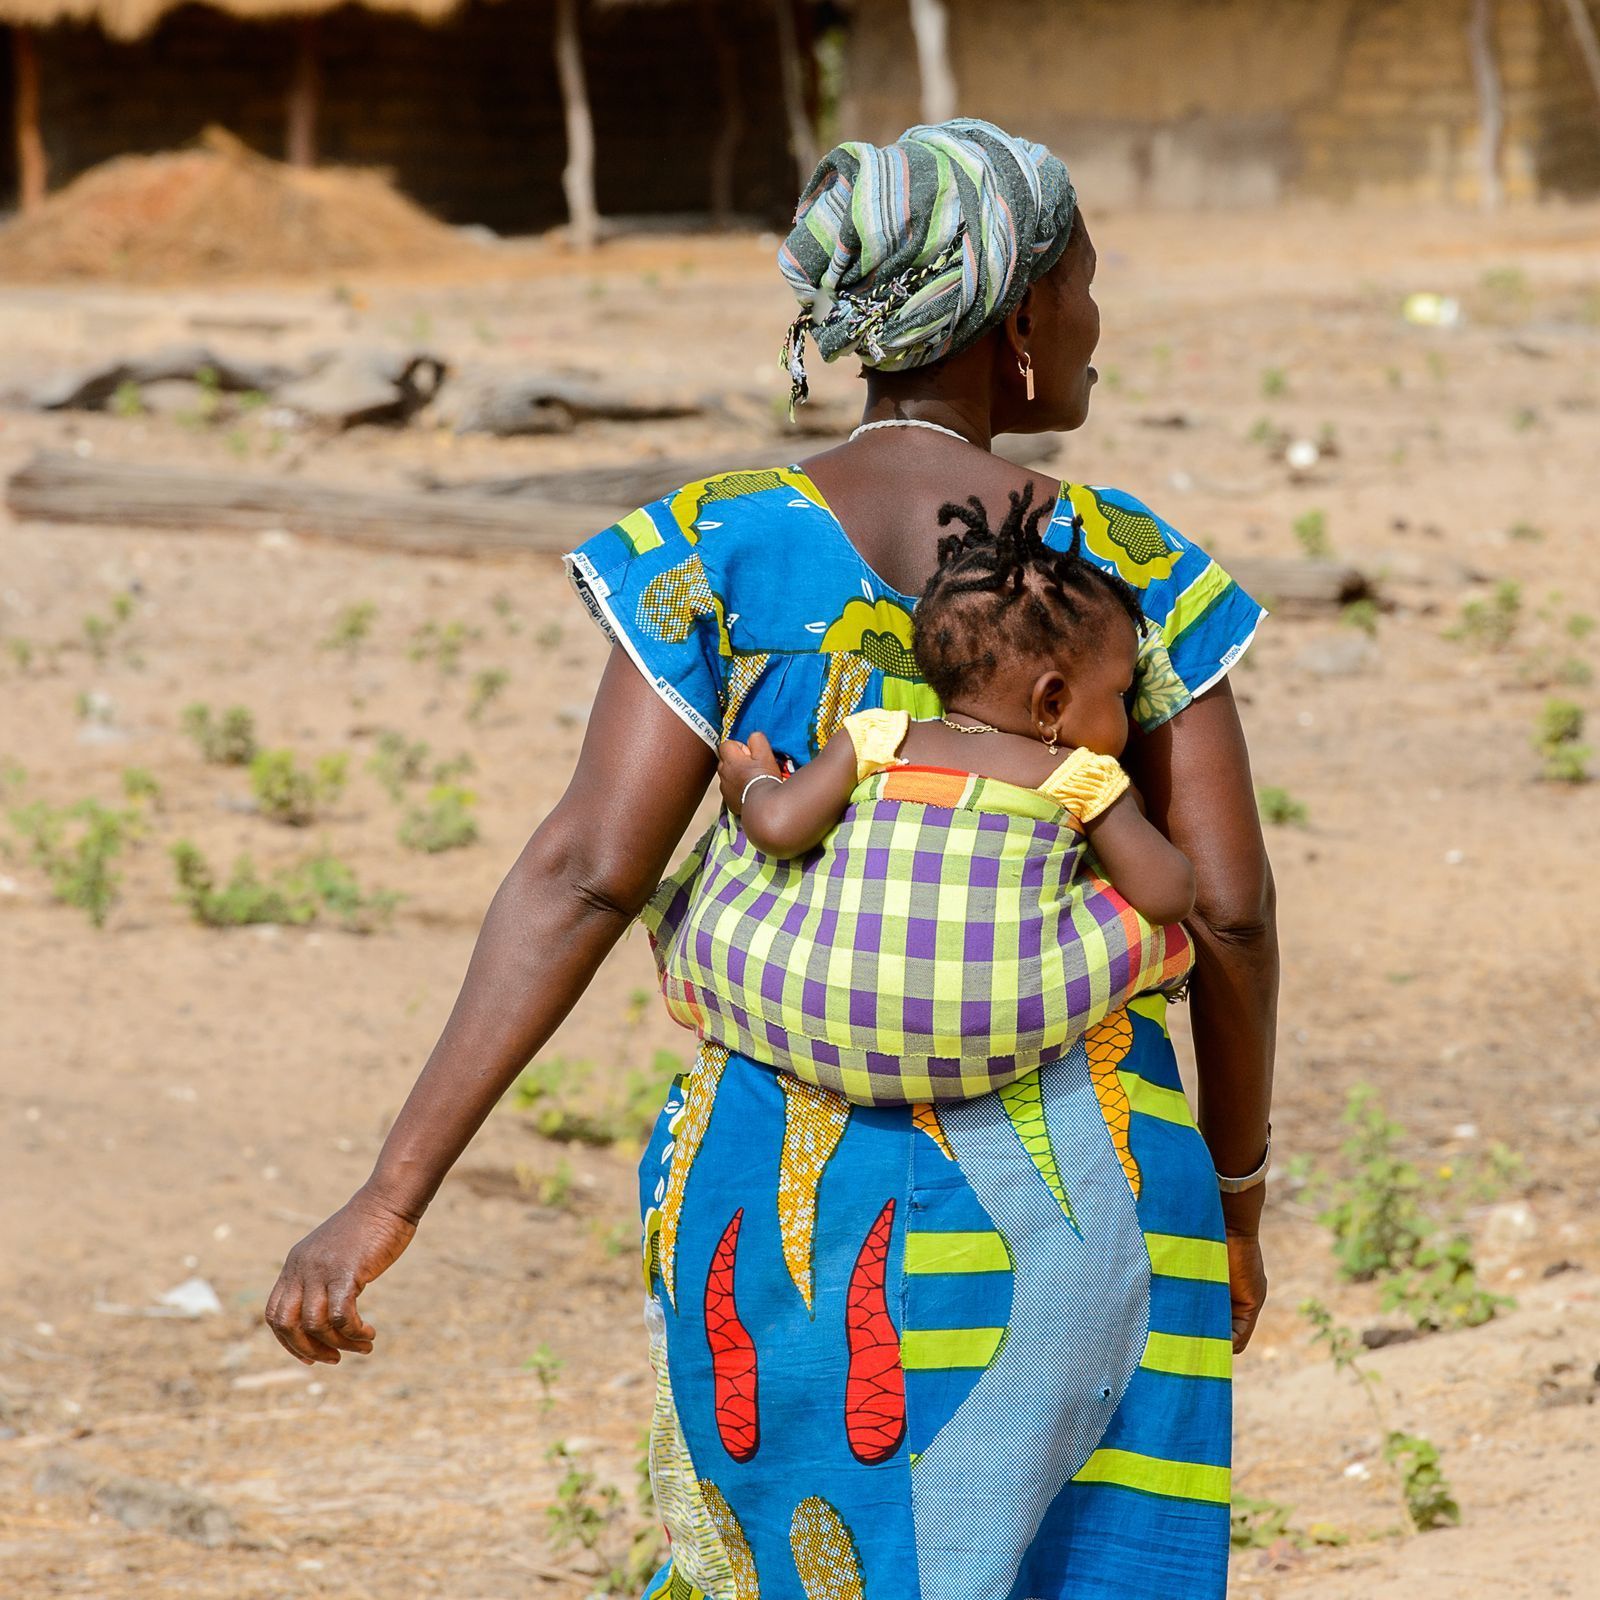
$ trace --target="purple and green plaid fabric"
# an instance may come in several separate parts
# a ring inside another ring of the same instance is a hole
[[[1085,840],[1068,813],[1038,792],[974,775],[899,767],[859,784],[843,819],[816,850],[792,861],[767,857],[752,847],[735,819],[724,813],[641,916],[650,934],[670,1013],[714,1041],[863,1105],[971,1099],[1064,1055],[1084,1030],[1141,993],[1178,984],[1193,965],[1191,943],[1182,928],[1150,925],[1091,867]]]

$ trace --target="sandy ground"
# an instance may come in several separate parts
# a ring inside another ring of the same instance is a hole
[[[360,1182],[446,1012],[496,880],[563,787],[604,650],[549,559],[470,563],[334,549],[297,539],[7,525],[0,529],[0,752],[26,769],[6,801],[118,800],[123,769],[147,767],[163,789],[105,930],[57,904],[23,856],[0,862],[0,959],[6,1018],[0,1097],[0,1563],[7,1595],[484,1599],[591,1594],[649,1521],[636,1478],[648,1400],[622,1081],[688,1044],[645,997],[649,960],[640,938],[621,946],[544,1057],[572,1063],[573,1103],[599,1109],[623,1137],[609,1149],[554,1143],[508,1102],[462,1161],[403,1262],[365,1296],[380,1353],[312,1373],[287,1361],[259,1320],[284,1250]],[[1386,1348],[1367,1358],[1393,1424],[1432,1438],[1462,1509],[1461,1527],[1402,1540],[1366,1397],[1310,1344],[1298,1302],[1317,1294],[1356,1330],[1383,1321],[1373,1288],[1343,1284],[1306,1196],[1275,1183],[1266,1225],[1273,1300],[1237,1379],[1236,1491],[1348,1536],[1341,1546],[1237,1550],[1232,1594],[1280,1597],[1600,1596],[1590,1543],[1600,1368],[1600,1155],[1592,876],[1600,851],[1600,788],[1539,783],[1531,730],[1551,694],[1597,709],[1593,687],[1564,683],[1599,664],[1600,562],[1593,461],[1600,430],[1600,210],[1506,217],[1100,218],[1101,383],[1091,427],[1063,445],[1058,471],[1132,490],[1219,554],[1295,553],[1294,519],[1321,508],[1333,550],[1381,576],[1386,602],[1370,649],[1336,616],[1276,615],[1236,676],[1260,782],[1289,789],[1310,820],[1273,831],[1286,962],[1275,1125],[1281,1153],[1331,1159],[1349,1087],[1376,1084],[1422,1166],[1457,1166],[1499,1139],[1525,1159],[1522,1173],[1468,1214],[1487,1284],[1520,1303],[1487,1326]],[[771,422],[785,303],[765,239],[625,241],[589,261],[512,253],[472,282],[382,280],[183,292],[0,290],[5,387],[22,387],[66,362],[199,334],[240,353],[284,354],[349,338],[421,341],[467,363],[586,366],[614,377],[756,394],[723,416],[519,441],[459,440],[428,426],[327,438],[177,421],[0,412],[0,469],[47,443],[115,459],[229,462],[383,485],[669,455],[768,462],[803,452]],[[240,850],[271,868],[325,847],[404,900],[387,931],[199,928],[174,901],[167,846],[183,836],[225,865]],[[348,792],[310,831],[279,828],[241,809],[243,774],[201,762],[177,725],[185,703],[248,705],[265,742],[352,755]],[[365,766],[381,727],[475,759],[482,842],[434,857],[399,848],[396,809]],[[155,1485],[203,1496],[229,1520],[216,1548],[136,1523]],[[1523,585],[1514,637],[1498,652],[1448,637],[1464,606],[1504,579]],[[560,1538],[558,1441],[594,1483],[581,1492],[606,1520],[595,1554]],[[454,678],[408,656],[425,622],[478,628]],[[191,1274],[213,1284],[223,1310],[190,1320],[139,1314]],[[1451,331],[1409,326],[1398,304],[1416,289],[1458,294],[1466,317]],[[135,604],[102,662],[83,647],[82,619],[126,592]],[[372,635],[353,657],[318,647],[339,611],[373,602]],[[1296,478],[1257,423],[1336,446]],[[505,668],[508,687],[477,723],[464,716],[473,673]],[[820,402],[847,405],[853,378],[825,372]]]

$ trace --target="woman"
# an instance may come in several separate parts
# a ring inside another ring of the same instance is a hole
[[[1198,1128],[1183,1098],[1160,999],[1139,1000],[1013,1092],[940,1107],[855,1107],[712,1046],[672,1091],[641,1165],[648,1322],[657,1377],[651,1468],[674,1555],[650,1595],[958,1600],[1222,1597],[1228,1548],[1231,1354],[1247,1345],[1266,1291],[1259,1246],[1276,988],[1273,894],[1239,722],[1225,676],[1261,613],[1208,557],[1127,495],[1058,483],[989,454],[995,433],[1081,427],[1095,377],[1094,251],[1062,163],[982,122],[912,129],[894,146],[842,145],[819,167],[779,261],[803,305],[786,348],[797,401],[805,399],[804,337],[864,360],[865,421],[848,442],[794,467],[722,475],[635,512],[569,558],[578,591],[614,640],[573,782],[496,893],[450,1021],[360,1191],[292,1250],[266,1312],[282,1343],[306,1363],[374,1348],[355,1297],[403,1252],[439,1183],[523,1064],[543,1045],[657,884],[714,772],[717,740],[759,727],[802,762],[858,707],[938,711],[908,651],[911,598],[934,570],[940,504],[974,495],[994,507],[1025,484],[1058,502],[1050,536],[1066,540],[1078,515],[1088,551],[1134,584],[1155,627],[1140,660],[1129,761],[1151,816],[1196,866],[1192,1019],[1201,1082]]]

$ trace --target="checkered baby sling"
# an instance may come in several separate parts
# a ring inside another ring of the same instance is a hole
[[[725,810],[643,911],[670,1014],[712,1041],[863,1105],[883,1105],[972,1098],[1004,1085],[1065,1054],[1086,1029],[1142,993],[1180,986],[1194,963],[1190,939],[1181,927],[1149,924],[1092,866],[1081,813],[1049,794],[974,774],[863,761],[861,779],[840,822],[813,851],[791,860],[769,857],[752,847],[736,819]],[[1106,805],[1105,757],[1063,764],[1066,798],[1086,789]]]

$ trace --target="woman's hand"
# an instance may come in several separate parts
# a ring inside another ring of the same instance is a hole
[[[765,733],[752,732],[748,744],[735,740],[725,740],[719,748],[718,779],[724,803],[733,816],[741,815],[744,790],[756,776],[783,777],[783,773]]]
[[[267,1303],[265,1319],[285,1348],[304,1364],[339,1363],[342,1351],[371,1354],[377,1330],[363,1320],[357,1308],[357,1296],[399,1258],[414,1236],[416,1224],[362,1190],[292,1248]]]
[[[1232,1312],[1232,1343],[1235,1354],[1243,1351],[1251,1339],[1267,1295],[1267,1282],[1259,1236],[1260,1220],[1265,1198],[1265,1188],[1263,1184],[1237,1194],[1223,1194],[1222,1199]]]

